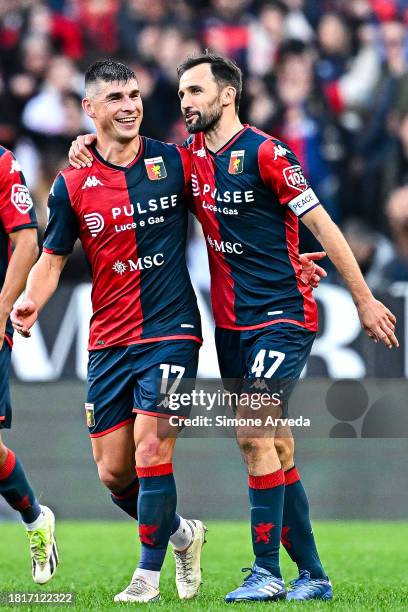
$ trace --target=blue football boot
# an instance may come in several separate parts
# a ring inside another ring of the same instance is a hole
[[[225,600],[228,603],[247,601],[252,601],[259,602],[280,600],[286,598],[286,591],[283,579],[275,577],[269,571],[254,564],[252,568],[243,568],[242,571],[245,572],[249,571],[251,572],[244,580],[241,586],[226,595]]]
[[[287,600],[305,601],[314,599],[323,600],[331,600],[333,596],[331,583],[328,577],[324,579],[315,579],[311,578],[310,573],[306,570],[301,570],[298,578],[290,582],[291,587],[287,595]]]

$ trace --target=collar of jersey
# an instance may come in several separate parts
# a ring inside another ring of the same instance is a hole
[[[219,149],[215,152],[212,151],[207,148],[210,154],[214,156],[219,155],[223,153],[230,148],[235,141],[248,129],[249,125],[250,124],[243,124],[243,128],[233,136]]]
[[[93,143],[90,147],[92,151],[95,156],[100,162],[106,166],[116,170],[127,171],[137,163],[140,159],[143,153],[145,147],[144,138],[143,136],[139,136],[139,149],[134,159],[126,166],[121,166],[113,164],[103,158],[97,150],[95,145]]]

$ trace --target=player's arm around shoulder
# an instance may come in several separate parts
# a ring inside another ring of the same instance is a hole
[[[79,169],[92,166],[93,158],[92,153],[88,147],[92,144],[96,142],[96,134],[87,134],[85,135],[80,135],[73,141],[72,141],[68,156],[70,165],[76,169]]]
[[[352,296],[357,309],[362,326],[366,333],[376,342],[381,341],[389,348],[399,346],[395,333],[396,318],[384,304],[376,300],[366,283],[356,260],[343,234],[322,206],[320,205],[305,213],[302,217],[303,222],[322,245],[328,256],[333,263],[345,282]]]

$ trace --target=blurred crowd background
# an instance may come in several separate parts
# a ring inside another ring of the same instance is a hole
[[[322,202],[343,229],[372,289],[385,288],[391,283],[408,279],[408,0],[195,0],[0,0],[0,143],[16,152],[31,190],[42,230],[46,221],[46,198],[56,172],[65,165],[70,142],[80,133],[93,131],[92,124],[82,111],[83,74],[87,66],[96,59],[112,57],[129,63],[136,71],[144,100],[143,134],[154,138],[182,143],[186,135],[178,104],[176,67],[184,58],[207,48],[235,59],[245,74],[241,119],[285,141],[294,149]],[[205,254],[201,248],[194,249],[194,231],[192,251],[195,265]],[[303,238],[303,248],[316,248],[306,232]],[[71,272],[77,280],[85,266],[71,266]],[[331,270],[331,282],[339,281]]]

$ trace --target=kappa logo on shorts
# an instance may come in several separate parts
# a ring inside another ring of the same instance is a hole
[[[85,403],[86,422],[88,427],[94,427],[95,425],[94,408],[94,404],[92,403]]]

